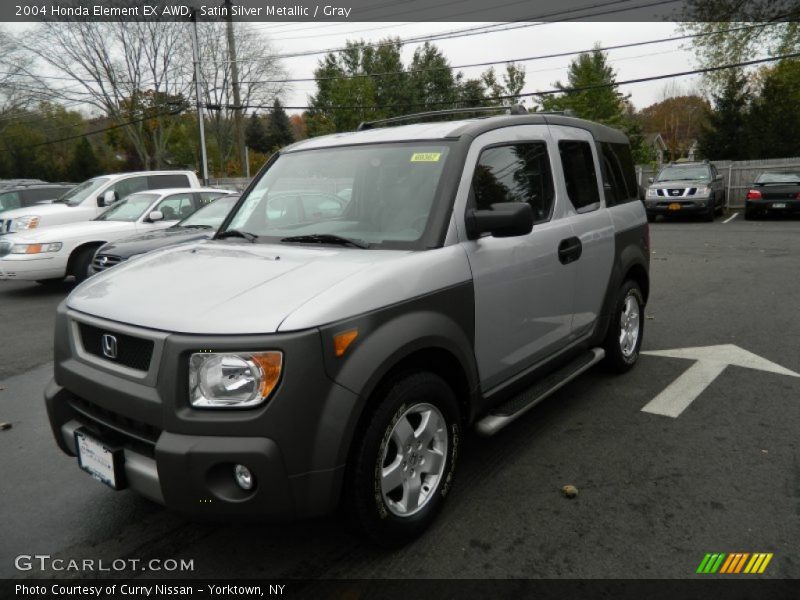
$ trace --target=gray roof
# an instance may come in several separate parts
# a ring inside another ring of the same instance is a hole
[[[489,117],[452,121],[443,121],[374,128],[361,131],[339,133],[307,139],[284,148],[282,152],[288,152],[328,147],[389,142],[454,139],[466,136],[473,137],[489,131],[510,126],[544,124],[571,126],[587,130],[599,141],[627,143],[627,137],[621,131],[586,120],[558,115],[533,113],[526,115],[514,115]]]

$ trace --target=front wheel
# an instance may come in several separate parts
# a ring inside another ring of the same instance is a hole
[[[621,373],[628,371],[633,367],[638,359],[644,332],[644,301],[640,288],[636,282],[629,280],[623,284],[618,293],[612,320],[603,346],[606,353],[604,364],[610,371]]]
[[[94,255],[97,249],[96,247],[89,247],[78,250],[72,265],[72,274],[74,275],[76,282],[80,283],[86,280],[92,273],[90,271]]]
[[[395,547],[411,541],[425,530],[436,516],[451,486],[460,438],[458,405],[452,390],[443,379],[430,372],[418,372],[399,377],[385,387],[362,435],[356,440],[346,479],[345,498],[346,508],[354,522],[363,533],[381,545]]]

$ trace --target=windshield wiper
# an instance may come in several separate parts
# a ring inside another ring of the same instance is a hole
[[[368,249],[370,245],[360,240],[356,240],[332,234],[310,234],[304,235],[291,236],[281,239],[281,242],[294,243],[309,243],[332,244],[355,247],[363,249]]]
[[[240,237],[245,239],[253,243],[258,239],[258,236],[249,232],[247,232],[235,229],[230,229],[232,230],[227,230],[218,234],[214,239],[223,239],[231,237]]]
[[[210,225],[196,224],[192,225],[176,225],[175,228],[198,229],[213,229],[214,227]]]

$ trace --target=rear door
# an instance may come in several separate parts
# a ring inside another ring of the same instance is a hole
[[[568,214],[566,218],[572,229],[571,247],[579,247],[572,257],[577,271],[571,330],[571,338],[576,339],[588,335],[592,330],[599,316],[612,268],[614,256],[614,225],[607,209],[599,153],[592,134],[583,129],[561,126],[551,126],[551,131],[558,150]]]
[[[559,258],[559,244],[573,236],[570,223],[565,217],[564,199],[555,182],[558,154],[546,125],[527,125],[500,129],[478,136],[469,150],[456,206],[458,232],[472,269],[475,300],[475,351],[482,388],[488,390],[563,348],[569,341],[577,268],[575,264],[564,264]],[[470,208],[487,209],[496,202],[528,202],[533,209],[535,222],[532,232],[525,236],[497,238],[488,235],[472,240],[467,239],[463,217]]]

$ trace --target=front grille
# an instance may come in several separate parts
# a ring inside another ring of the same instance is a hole
[[[70,405],[80,416],[79,420],[101,437],[117,437],[121,436],[127,441],[139,444],[144,448],[152,451],[160,436],[161,430],[153,426],[121,415],[92,403],[84,399],[73,396],[69,400]]]
[[[148,371],[154,348],[154,341],[143,339],[103,329],[83,323],[79,323],[79,327],[82,343],[86,352],[109,361],[140,371]],[[105,352],[103,338],[106,334],[112,336],[115,340],[116,357],[111,357]]]
[[[124,261],[121,257],[113,255],[104,254],[100,254],[95,256],[92,264],[93,268],[96,272],[100,272],[117,265]]]

